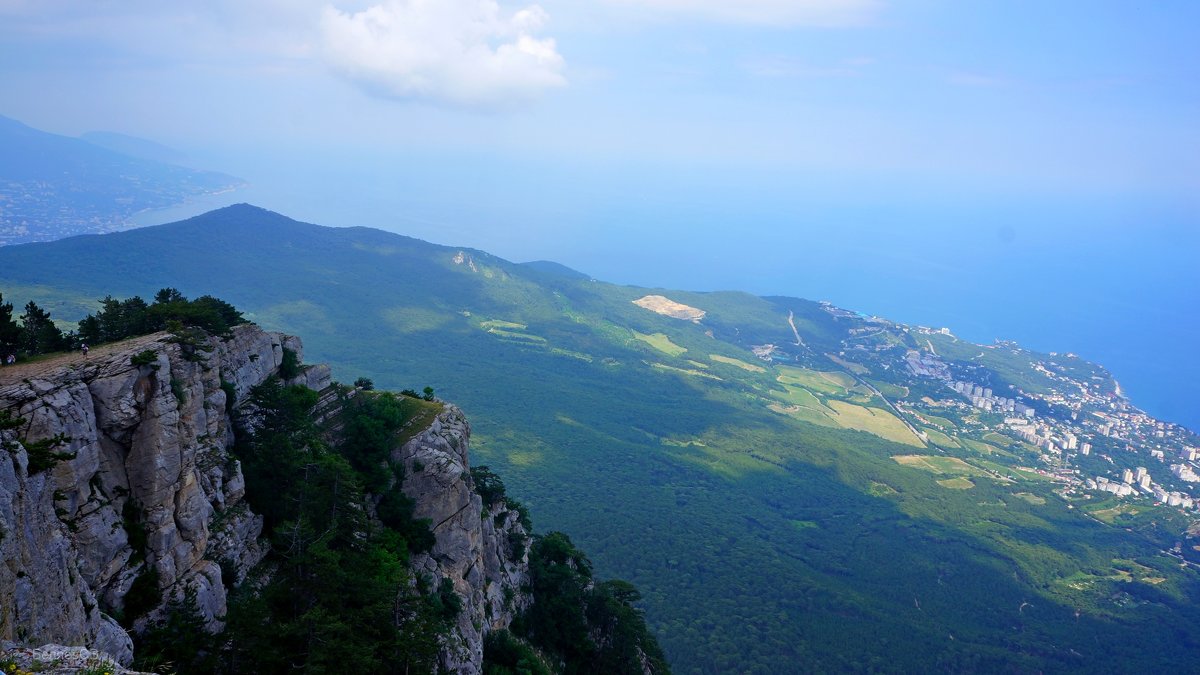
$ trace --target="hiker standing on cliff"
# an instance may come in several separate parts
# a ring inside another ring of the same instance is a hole
[[[80,349],[82,354],[84,358],[87,358],[89,351],[89,346],[85,343],[81,343]]]

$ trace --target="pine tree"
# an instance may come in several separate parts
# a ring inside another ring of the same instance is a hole
[[[22,330],[13,317],[13,304],[3,302],[3,294],[0,292],[0,359],[15,352],[19,345]]]
[[[21,316],[22,326],[19,344],[21,350],[29,354],[38,354],[64,350],[67,346],[67,341],[63,334],[52,321],[50,313],[37,306],[35,302],[31,301],[25,306],[25,313]]]

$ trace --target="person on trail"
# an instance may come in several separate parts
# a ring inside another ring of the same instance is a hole
[[[85,343],[81,343],[80,349],[84,358],[88,357],[89,350],[89,346]]]
[[[15,354],[9,354],[5,359],[5,365],[12,365],[16,363],[16,358]]]

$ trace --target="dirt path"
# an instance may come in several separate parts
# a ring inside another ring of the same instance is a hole
[[[20,361],[10,366],[0,366],[0,386],[11,384],[35,377],[47,372],[65,367],[83,365],[141,344],[149,344],[157,342],[164,336],[160,333],[130,339],[102,345],[92,348],[86,358],[79,351],[65,352],[56,354],[40,356],[28,361]]]
[[[806,346],[801,337],[794,322],[794,313],[789,309],[788,322],[795,336],[797,346]]]

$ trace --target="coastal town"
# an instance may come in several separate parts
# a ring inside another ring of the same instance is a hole
[[[1026,391],[1011,383],[1001,392],[985,384],[955,377],[955,372],[965,369],[938,356],[931,340],[925,350],[907,349],[903,360],[909,375],[941,382],[948,394],[940,400],[928,398],[907,410],[919,418],[921,409],[959,409],[959,418],[982,433],[998,433],[1016,439],[1029,448],[1036,449],[1036,466],[1028,467],[1060,484],[1056,492],[1068,500],[1112,497],[1192,511],[1200,508],[1200,440],[1193,432],[1177,424],[1160,421],[1132,405],[1122,394],[1118,383],[1105,373],[1081,378],[1062,362],[1082,362],[1073,354],[1049,354],[1047,359],[1030,361],[1034,374],[1048,384],[1041,392]],[[911,328],[919,345],[928,336],[953,337],[948,329]],[[1014,344],[1001,342],[983,349],[1020,349]]]

